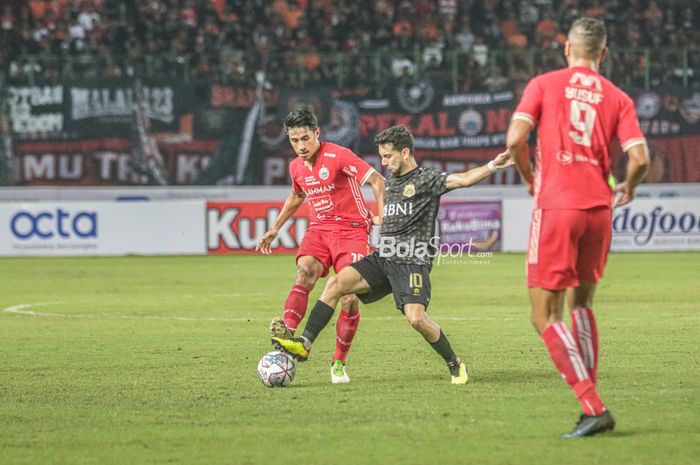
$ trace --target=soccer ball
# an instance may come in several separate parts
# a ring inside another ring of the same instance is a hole
[[[295,376],[296,368],[294,360],[288,355],[279,351],[273,351],[264,355],[258,364],[258,377],[265,386],[272,387],[281,387],[288,386],[293,380]]]

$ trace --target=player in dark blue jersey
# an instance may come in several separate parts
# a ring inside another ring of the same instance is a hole
[[[329,279],[323,292],[311,313],[302,336],[297,338],[272,338],[273,344],[302,361],[307,360],[313,342],[329,321],[340,298],[348,294],[357,294],[363,303],[375,302],[392,292],[397,307],[406,317],[409,322],[447,363],[454,384],[467,384],[468,378],[466,366],[455,353],[442,330],[426,313],[431,294],[430,273],[433,258],[439,250],[439,238],[435,237],[435,224],[441,196],[453,189],[472,186],[492,174],[513,164],[508,152],[501,153],[486,165],[461,173],[449,174],[418,166],[414,157],[414,138],[405,126],[394,126],[378,134],[375,138],[383,164],[392,173],[387,177],[383,220],[379,245],[374,253],[351,265]]]

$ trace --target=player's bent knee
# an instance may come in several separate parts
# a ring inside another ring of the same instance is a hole
[[[350,294],[352,295],[347,295],[341,298],[341,306],[343,310],[350,311],[356,311],[359,307],[359,300],[355,294]]]
[[[300,285],[309,289],[313,287],[320,276],[320,274],[316,267],[303,264],[299,264],[297,268],[296,284]]]
[[[323,294],[324,296],[335,297],[339,298],[343,295],[342,288],[342,282],[338,279],[337,274],[329,277],[326,283]]]
[[[406,317],[409,323],[414,329],[419,330],[424,327],[428,323],[425,317],[425,313],[421,312],[411,312],[406,314]]]

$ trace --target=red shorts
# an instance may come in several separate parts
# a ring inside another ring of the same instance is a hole
[[[596,283],[600,280],[603,274],[611,241],[612,231],[612,211],[608,206],[582,210],[547,210],[535,209],[532,214],[529,245],[527,256],[527,287],[539,287],[549,290],[559,290],[579,286],[579,279]]]
[[[326,277],[332,265],[337,274],[345,267],[354,262],[358,261],[369,253],[369,236],[365,229],[357,228],[331,229],[333,230],[312,228],[306,231],[297,253],[297,262],[300,256],[311,256],[319,260],[324,266],[322,277]]]

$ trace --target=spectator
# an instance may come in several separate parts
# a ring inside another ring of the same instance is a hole
[[[460,51],[466,54],[470,52],[473,46],[475,41],[475,37],[471,30],[469,23],[469,16],[463,16],[461,24],[455,36],[455,42],[459,45]]]
[[[338,79],[357,85],[378,85],[392,73],[390,62],[395,58],[409,60],[411,72],[417,74],[430,70],[450,70],[457,59],[460,87],[479,88],[490,75],[490,82],[518,82],[524,71],[541,71],[560,62],[562,33],[574,19],[584,14],[604,18],[609,28],[609,40],[654,49],[676,48],[676,64],[663,69],[672,79],[696,81],[698,73],[695,57],[689,57],[687,70],[682,63],[682,48],[694,46],[700,39],[700,25],[691,0],[367,0],[4,0],[0,7],[0,45],[5,73],[14,69],[12,78],[26,78],[24,70],[36,74],[36,68],[60,77],[63,72],[80,77],[85,67],[76,65],[88,56],[87,68],[99,76],[102,63],[109,63],[109,75],[182,75],[189,72],[201,79],[254,82],[254,74],[263,56],[280,62],[287,52],[300,53],[306,58],[275,67],[275,80],[286,85]],[[644,77],[634,51],[612,51],[620,55],[609,68],[619,81],[638,83]],[[369,52],[383,55],[383,60],[367,60],[363,70],[354,69],[352,55]],[[247,55],[245,65],[231,59],[232,50]],[[516,55],[529,57],[527,63],[514,66]],[[504,49],[511,58],[496,62]],[[477,63],[479,71],[463,68],[469,63]],[[526,46],[531,47],[529,55],[517,55]],[[39,68],[25,64],[39,60]],[[475,79],[467,85],[464,80]]]

